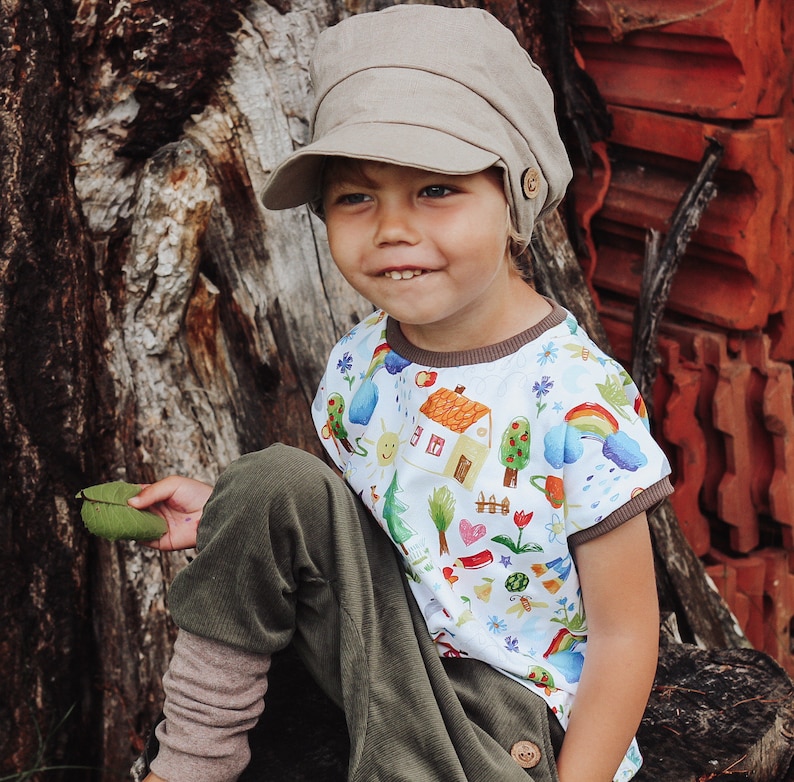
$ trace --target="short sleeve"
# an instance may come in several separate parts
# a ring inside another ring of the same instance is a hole
[[[672,490],[669,480],[670,465],[663,451],[651,434],[645,406],[636,386],[622,367],[611,359],[603,358],[577,387],[577,396],[569,398],[560,421],[546,432],[544,442],[546,460],[556,469],[561,470],[567,508],[566,522],[569,541],[573,545],[607,531],[661,502]]]

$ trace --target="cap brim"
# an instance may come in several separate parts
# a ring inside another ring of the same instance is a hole
[[[431,128],[412,125],[391,123],[362,123],[342,126],[323,135],[321,139],[295,152],[280,163],[271,175],[261,194],[263,205],[269,209],[284,209],[308,203],[320,197],[321,173],[324,158],[332,155],[407,166],[440,173],[463,175],[477,173],[494,165],[500,159],[497,154],[473,145],[445,132]]]

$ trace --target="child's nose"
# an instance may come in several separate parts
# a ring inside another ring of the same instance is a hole
[[[374,240],[377,245],[384,245],[404,243],[413,244],[419,240],[419,232],[409,210],[399,205],[380,204]]]

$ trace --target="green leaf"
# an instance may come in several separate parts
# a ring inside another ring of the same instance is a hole
[[[524,553],[519,550],[517,543],[513,541],[510,537],[501,534],[491,538],[491,540],[502,545],[506,547],[514,553],[517,554]]]
[[[141,491],[141,486],[121,481],[117,481],[89,487],[77,493],[76,497],[83,500],[81,515],[87,529],[92,533],[110,540],[136,540],[145,541],[159,539],[167,530],[167,525],[164,519],[153,513],[136,509],[129,506],[126,502]]]
[[[529,552],[538,552],[543,550],[542,546],[533,542],[520,544],[505,535],[500,535],[491,538],[491,540],[502,545],[503,545],[516,554],[521,554]]]

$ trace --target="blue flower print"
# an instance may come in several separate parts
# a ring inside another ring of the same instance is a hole
[[[351,389],[355,380],[355,376],[349,374],[353,364],[353,358],[350,352],[346,351],[337,363],[337,369],[342,375]]]
[[[536,381],[533,385],[532,390],[535,395],[539,399],[543,396],[547,395],[554,385],[554,381],[550,380],[549,376],[543,376],[540,381]]]
[[[558,536],[564,532],[564,523],[558,514],[552,514],[552,521],[545,525],[545,528],[549,533],[548,539],[551,544],[557,542]]]
[[[544,366],[548,363],[553,363],[556,361],[558,354],[558,349],[552,341],[547,344],[542,346],[542,352],[537,354],[538,362],[540,366]]]
[[[338,360],[337,364],[337,368],[343,375],[351,370],[353,363],[353,357],[349,352],[345,352],[342,357]]]
[[[548,404],[543,401],[543,397],[547,395],[554,385],[554,381],[550,380],[549,376],[543,376],[540,381],[535,381],[532,388],[533,393],[535,394],[537,399],[536,405],[538,417]]]
[[[492,633],[496,634],[500,634],[507,629],[507,625],[504,619],[500,619],[495,615],[488,617],[488,628]]]
[[[510,652],[519,652],[518,644],[519,642],[517,638],[510,636],[505,637],[505,649]]]

